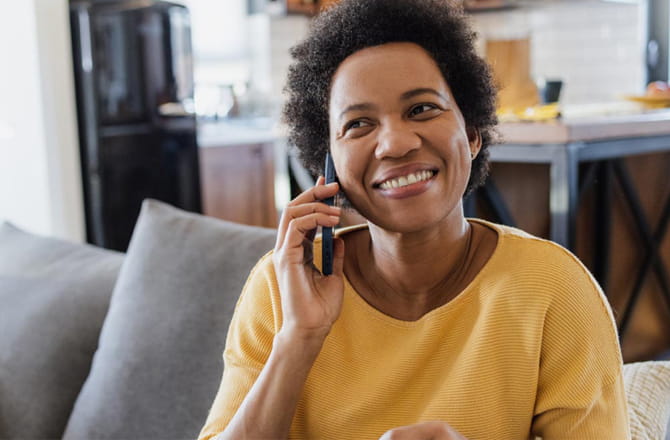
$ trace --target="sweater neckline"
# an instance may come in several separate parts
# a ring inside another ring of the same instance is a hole
[[[472,293],[481,280],[491,269],[501,252],[503,245],[503,237],[505,233],[504,229],[499,225],[488,221],[476,218],[466,218],[468,222],[479,224],[492,230],[497,236],[497,241],[494,249],[489,258],[481,269],[464,289],[448,302],[428,312],[415,321],[409,321],[398,319],[386,314],[373,306],[364,299],[355,289],[345,274],[344,279],[344,294],[352,299],[358,305],[358,309],[363,311],[372,318],[382,321],[393,326],[409,328],[416,327],[440,318],[462,303],[472,300]],[[368,228],[367,224],[361,224],[340,229],[337,233],[338,236]]]

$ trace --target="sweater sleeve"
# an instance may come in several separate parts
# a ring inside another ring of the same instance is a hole
[[[614,319],[606,298],[596,282],[584,266],[573,256],[562,250],[563,256],[554,268],[551,276],[547,278],[547,283],[555,292],[545,317],[535,409],[532,428],[532,433],[546,440],[573,439],[605,439],[619,440],[630,439],[626,402],[623,381],[621,356]]]
[[[280,307],[276,279],[270,254],[266,254],[252,270],[239,298],[228,332],[223,356],[224,362],[223,376],[216,396],[204,425],[199,436],[199,440],[209,440],[224,430],[240,406],[262,370],[271,352],[274,337],[280,326],[279,317]]]

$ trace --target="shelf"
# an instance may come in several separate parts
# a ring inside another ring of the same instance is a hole
[[[464,0],[464,9],[470,13],[478,13],[502,11],[519,8],[527,8],[540,7],[552,4],[558,4],[577,3],[582,4],[586,2],[593,3],[611,3],[634,4],[639,4],[640,0]],[[298,14],[310,16],[316,15],[322,8],[322,7],[334,2],[334,0],[316,0],[312,3],[304,3],[300,0],[286,0],[286,14]]]
[[[465,10],[471,13],[488,12],[504,10],[515,8],[518,6],[516,4],[508,0],[470,0],[465,2]]]
[[[303,3],[298,0],[288,0],[286,3],[286,10],[287,14],[298,14],[302,15],[313,16],[317,14],[320,8],[319,2],[317,1],[310,3]]]

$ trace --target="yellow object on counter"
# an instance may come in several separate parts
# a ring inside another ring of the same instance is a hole
[[[561,114],[559,104],[557,103],[551,103],[553,104],[540,105],[529,107],[523,109],[501,108],[496,111],[500,122],[519,122],[523,121],[538,122],[553,120],[559,118]]]
[[[654,109],[665,108],[670,107],[670,97],[641,96],[636,96],[628,95],[623,97],[624,99],[641,104],[647,108]]]

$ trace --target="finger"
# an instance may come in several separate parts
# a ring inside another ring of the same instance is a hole
[[[300,204],[302,200],[306,201],[303,203],[308,203],[308,196],[304,195],[313,191],[315,187],[312,187],[297,196],[297,197],[287,204],[287,206],[282,214],[278,228],[278,232],[275,247],[276,250],[280,249],[283,244],[286,233],[287,228],[291,218],[287,218],[286,215],[287,210],[292,207]],[[325,181],[325,176],[319,176],[316,181],[315,186],[323,186]]]
[[[335,196],[339,190],[339,183],[335,182],[325,185],[322,183],[308,189],[299,195],[288,204],[288,206],[293,206],[323,200],[327,198]]]
[[[316,233],[317,229],[313,229],[307,233],[304,240],[302,245],[303,247],[303,263],[307,265],[313,265],[313,253],[314,243],[313,243]]]
[[[345,249],[344,240],[340,238],[334,238],[333,267],[333,275],[343,276],[344,259],[345,253]]]
[[[302,247],[304,241],[309,235],[315,229],[319,226],[334,227],[339,223],[339,216],[332,216],[321,213],[315,213],[291,220],[287,229],[288,230],[285,241],[282,247],[290,249],[293,248]]]
[[[407,429],[411,427],[402,427],[400,428],[396,428],[388,431],[378,440],[435,440],[431,437],[427,437],[423,436],[423,433],[416,432],[416,429]]]
[[[386,432],[379,440],[422,440],[433,439],[432,435],[427,437],[427,433],[423,424],[414,424],[405,426],[397,427]]]
[[[394,429],[386,432],[378,439],[381,440],[399,440],[403,439],[402,434],[403,433],[399,433],[398,429]]]
[[[327,205],[319,201],[296,206],[287,206],[282,215],[278,229],[278,234],[276,244],[276,249],[282,246],[290,221],[307,215],[320,212],[329,215],[333,215],[337,216],[341,215],[341,208]]]
[[[282,215],[282,219],[280,221],[275,248],[276,251],[283,247],[289,224],[293,220],[285,215],[287,211],[294,207],[306,204],[317,202],[326,198],[335,196],[339,190],[339,184],[335,182],[328,185],[324,185],[325,180],[323,176],[320,176],[317,180],[316,186],[313,187],[303,192],[290,202]]]
[[[279,228],[280,232],[285,232],[289,222],[294,219],[310,214],[318,212],[324,213],[328,215],[341,215],[341,208],[327,205],[327,204],[320,202],[312,202],[294,206],[287,206],[282,215]]]
[[[396,428],[385,433],[380,440],[422,440],[426,439],[439,440],[461,440],[465,438],[456,431],[447,423],[439,421],[430,421]]]

